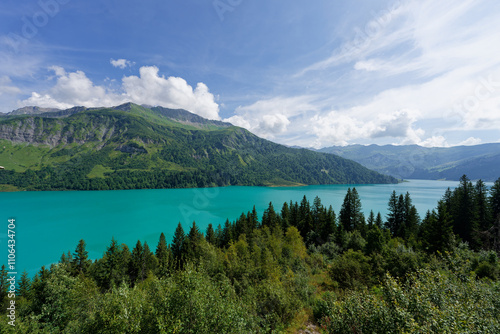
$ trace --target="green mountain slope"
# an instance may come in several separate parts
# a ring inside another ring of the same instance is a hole
[[[365,146],[357,145],[323,148],[320,152],[332,153],[357,162],[370,169],[399,178],[436,179],[458,180],[464,173],[472,179],[481,179],[485,181],[495,181],[500,171],[500,144],[484,144],[473,146],[461,146],[445,148],[428,148],[415,145],[404,145],[400,146],[388,145],[383,146],[373,145]]]
[[[183,110],[175,110],[158,107],[151,108],[128,103],[114,108],[85,109],[81,107],[32,115],[10,116],[0,118],[0,164],[6,168],[0,172],[0,183],[6,189],[26,189],[30,190],[67,189],[84,190],[223,186],[232,185],[280,185],[358,183],[388,183],[396,180],[367,169],[359,164],[333,155],[288,148],[257,137],[246,130],[224,122],[208,120]]]

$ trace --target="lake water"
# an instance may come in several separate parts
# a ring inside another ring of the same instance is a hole
[[[284,201],[300,201],[305,194],[311,203],[315,196],[319,196],[325,206],[332,205],[337,215],[348,188],[357,187],[366,217],[371,209],[376,213],[380,211],[385,219],[389,197],[394,189],[398,194],[409,192],[415,206],[422,218],[427,210],[433,209],[448,187],[455,188],[459,182],[443,181],[411,180],[400,184],[376,185],[332,185],[297,187],[236,187],[193,189],[55,192],[24,192],[0,193],[0,257],[0,264],[7,264],[7,239],[8,219],[16,218],[16,269],[20,273],[25,269],[32,276],[44,265],[48,266],[52,263],[58,261],[63,252],[74,251],[79,240],[85,239],[90,258],[96,259],[102,256],[113,237],[120,243],[126,243],[131,250],[138,240],[147,241],[152,251],[156,249],[160,234],[164,232],[169,243],[179,221],[187,233],[194,219],[203,233],[210,222],[215,227],[219,224],[223,225],[226,219],[234,220],[255,205],[260,218],[271,200],[278,212]]]

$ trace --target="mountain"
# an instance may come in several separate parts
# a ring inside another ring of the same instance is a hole
[[[34,106],[29,106],[21,108],[20,108],[11,112],[6,114],[6,116],[28,115],[32,115],[39,114],[47,112],[57,111],[60,109],[52,108],[45,108]]]
[[[397,182],[394,178],[371,171],[357,163],[334,155],[290,148],[259,138],[246,130],[221,121],[209,120],[184,110],[142,106],[129,103],[110,108],[91,108],[77,107],[65,110],[49,111],[34,115],[11,115],[0,119],[0,164],[6,168],[0,172],[0,182],[4,190],[111,189],[166,188],[242,185],[280,185],[358,183],[384,183]]]
[[[473,180],[481,179],[485,181],[495,181],[500,175],[500,144],[493,143],[471,146],[460,146],[445,148],[428,148],[415,145],[404,145],[400,146],[390,145],[380,146],[376,145],[362,146],[364,145],[336,146],[320,149],[319,152],[332,153],[357,162],[368,168],[397,178],[416,179],[435,179],[458,180],[464,173]]]

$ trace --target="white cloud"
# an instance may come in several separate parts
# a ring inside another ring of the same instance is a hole
[[[0,76],[0,95],[16,95],[21,93],[21,90],[17,87],[13,86],[12,83],[11,79],[7,76]]]
[[[170,108],[182,108],[209,119],[220,119],[219,114],[219,108],[208,88],[204,83],[198,83],[194,90],[184,79],[177,77],[170,77],[158,76],[159,69],[154,66],[145,66],[140,68],[140,77],[134,76],[124,77],[122,86],[126,96],[134,102],[139,104],[158,105]]]
[[[125,59],[121,59],[113,60],[115,59],[110,59],[110,63],[115,67],[117,67],[121,69],[125,69],[127,67],[131,67],[136,64],[135,63]]]
[[[184,79],[176,77],[169,77],[159,76],[157,67],[140,67],[140,76],[123,76],[120,92],[116,92],[103,86],[95,85],[82,71],[66,72],[62,67],[54,66],[50,68],[55,73],[57,80],[55,85],[45,92],[33,92],[29,98],[19,102],[19,106],[34,105],[46,107],[68,108],[76,105],[90,107],[113,106],[130,101],[139,104],[158,105],[170,108],[184,109],[210,119],[219,119],[219,108],[208,88],[205,84],[199,82],[194,90]]]
[[[469,138],[463,141],[458,144],[459,145],[469,146],[478,145],[482,143],[482,140],[480,138],[470,137]]]
[[[57,78],[56,84],[45,93],[33,92],[29,98],[19,103],[22,105],[33,105],[45,107],[68,108],[74,106],[84,106],[91,107],[110,106],[118,103],[125,102],[120,97],[108,92],[104,87],[94,85],[92,81],[81,71],[67,73],[62,67],[54,66],[50,68],[55,74]]]
[[[388,138],[399,139],[402,144],[421,144],[423,136],[425,132],[420,128],[416,129],[413,126],[415,122],[418,112],[407,110],[401,110],[388,115],[382,114],[369,118],[359,118],[355,116],[353,112],[337,111],[332,111],[326,114],[318,114],[311,118],[308,123],[311,125],[309,133],[317,138],[314,142],[312,146],[321,147],[335,145],[346,145],[353,141],[368,138]]]
[[[317,109],[311,104],[312,96],[299,96],[297,97],[284,98],[280,97],[269,99],[260,100],[248,106],[241,106],[236,109],[235,115],[224,120],[233,124],[247,129],[258,135],[269,139],[273,139],[280,135],[289,131],[289,126],[293,123],[296,128],[299,122],[295,118],[301,116]]]
[[[315,101],[318,112],[311,119],[312,125],[303,140],[303,145],[325,146],[359,142],[387,142],[388,138],[396,139],[398,144],[412,143],[429,146],[449,146],[446,136],[453,131],[455,139],[458,133],[473,130],[500,130],[500,57],[500,46],[497,32],[500,27],[500,4],[492,0],[435,1],[429,0],[409,0],[398,2],[387,10],[376,14],[371,21],[354,26],[351,38],[334,50],[330,56],[298,71],[293,78],[300,81],[303,86],[312,87],[308,90],[317,97]],[[293,120],[288,129],[296,129]],[[288,130],[278,140],[290,134]],[[337,39],[346,37],[337,35]],[[403,113],[410,110],[410,114]]]
[[[448,147],[450,146],[447,142],[445,138],[442,136],[433,136],[419,143],[418,144],[418,145],[426,147]]]
[[[373,58],[372,60],[364,61],[359,61],[354,65],[354,69],[358,70],[373,71],[377,71],[382,69],[384,67],[375,60]]]

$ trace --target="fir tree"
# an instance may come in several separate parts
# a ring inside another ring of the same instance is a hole
[[[291,213],[287,202],[284,202],[284,203],[281,210],[281,218],[282,226],[283,231],[285,231],[291,226],[290,223],[290,219]]]
[[[9,284],[7,280],[8,277],[7,272],[5,265],[2,265],[0,272],[0,304],[3,305],[3,301],[4,301],[8,294],[8,288]]]
[[[491,212],[493,220],[495,220],[500,219],[500,178],[498,178],[493,185],[490,190],[489,205],[490,203]]]
[[[81,239],[78,244],[73,254],[73,258],[71,261],[71,267],[73,275],[86,274],[90,266],[91,262],[88,258],[88,253],[86,250],[86,245],[85,240]]]
[[[365,223],[363,214],[361,210],[361,202],[358,194],[356,188],[351,189],[349,187],[341,208],[339,217],[340,223],[343,227],[344,231],[348,232],[352,231],[356,229],[360,230],[364,228]]]
[[[160,236],[158,244],[155,253],[156,257],[158,261],[158,273],[159,277],[163,277],[167,275],[169,267],[170,255],[171,254],[166,242],[166,239],[164,233],[162,232]]]
[[[382,216],[380,212],[378,212],[375,220],[375,225],[381,229],[383,225],[383,221]]]
[[[474,201],[477,212],[478,227],[479,231],[486,231],[491,227],[493,220],[490,208],[490,204],[487,197],[488,190],[485,184],[482,180],[478,180],[475,185],[475,197]]]
[[[179,223],[174,233],[173,239],[171,245],[172,254],[174,259],[177,263],[180,266],[183,262],[184,255],[185,251],[185,245],[186,237],[184,231],[180,222]]]
[[[460,183],[459,187],[455,189],[454,194],[452,219],[454,223],[454,232],[462,239],[470,244],[472,248],[477,248],[478,244],[475,233],[478,229],[477,216],[477,210],[474,199],[475,198],[474,187],[466,175],[463,175],[460,179]]]
[[[136,245],[132,251],[131,260],[129,263],[129,268],[128,270],[131,282],[133,284],[140,279],[142,268],[143,248],[142,244],[139,239],[136,244]]]
[[[209,224],[206,231],[205,238],[207,242],[213,245],[216,245],[216,236],[211,223],[209,223]]]
[[[28,271],[23,271],[22,275],[21,275],[18,287],[17,294],[18,296],[28,298],[30,293],[31,281],[28,275]]]

